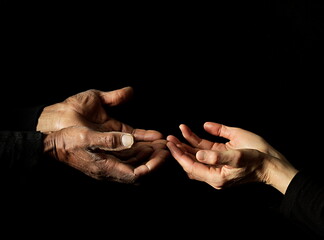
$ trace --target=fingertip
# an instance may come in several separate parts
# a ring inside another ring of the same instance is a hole
[[[168,135],[166,138],[167,141],[171,141],[173,137],[173,135]]]
[[[177,138],[173,135],[169,135],[167,138],[168,143],[169,142],[172,142],[176,144],[176,143],[180,143],[181,142],[177,139],[179,138]]]
[[[154,140],[163,139],[164,137],[164,135],[160,132],[156,130],[148,130],[148,138]]]
[[[133,132],[133,134],[136,140],[143,141],[152,141],[156,140],[163,139],[164,136],[163,135],[161,132],[154,130],[136,129],[134,129]]]
[[[127,87],[123,87],[122,89],[128,91],[133,91],[134,90],[132,86],[125,86]]]
[[[186,124],[181,124],[180,123],[179,128],[181,131],[182,132],[184,132],[186,128],[188,128]]]
[[[208,121],[204,123],[204,127],[208,127],[206,128],[210,127],[215,123]]]
[[[119,89],[124,92],[122,93],[125,94],[125,98],[131,98],[133,96],[134,92],[133,88],[130,86],[126,86],[126,87]]]

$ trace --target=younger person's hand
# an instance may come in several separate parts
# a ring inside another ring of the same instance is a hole
[[[231,127],[216,123],[210,122],[204,123],[204,129],[213,136],[222,137],[228,141],[222,142],[214,142],[201,138],[191,131],[189,127],[183,124],[180,125],[180,129],[184,138],[190,143],[183,143],[172,134],[167,137],[168,142],[167,145],[173,156],[187,173],[190,178],[205,182],[217,189],[220,189],[231,185],[235,185],[247,182],[264,182],[273,186],[283,193],[284,193],[290,181],[297,171],[285,158],[284,156],[275,149],[261,137],[256,134],[240,128]]]

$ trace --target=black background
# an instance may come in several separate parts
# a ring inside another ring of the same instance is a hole
[[[323,5],[312,1],[261,1],[216,3],[212,5],[193,3],[138,3],[102,4],[86,1],[2,1],[1,5],[1,90],[1,103],[6,105],[23,106],[54,103],[78,92],[92,88],[103,90],[112,90],[129,85],[134,87],[135,93],[131,102],[110,110],[113,116],[137,128],[156,129],[166,135],[173,134],[181,138],[178,127],[180,123],[187,123],[200,136],[213,139],[203,131],[202,126],[206,120],[244,128],[262,136],[287,157],[296,167],[321,172],[323,165],[321,153],[323,128],[322,106],[323,52]],[[190,180],[172,157],[158,172],[146,178],[136,187],[117,184],[105,184],[94,181],[73,170],[52,162],[35,176],[27,190],[22,192],[12,223],[26,222],[32,215],[41,220],[35,223],[54,233],[60,233],[62,229],[69,230],[77,223],[78,229],[72,229],[72,235],[81,231],[93,233],[144,236],[151,232],[152,236],[218,237],[222,236],[258,238],[262,232],[270,238],[280,235],[284,237],[308,236],[307,232],[283,218],[277,211],[282,196],[272,188],[261,184],[251,184],[221,191],[217,191],[203,183]]]

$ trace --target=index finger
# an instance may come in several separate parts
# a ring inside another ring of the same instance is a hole
[[[195,179],[200,181],[204,181],[209,178],[213,177],[213,169],[211,168],[207,165],[203,163],[198,162],[194,156],[185,153],[172,142],[167,142],[167,146],[170,150],[172,155],[180,165],[183,169],[190,177],[191,179]]]
[[[164,138],[163,137],[163,134],[158,131],[154,130],[135,129],[134,129],[133,132],[133,134],[135,138],[135,140],[140,141],[153,141]]]
[[[214,144],[213,142],[203,139],[198,136],[193,132],[191,130],[187,125],[183,124],[182,123],[179,127],[181,131],[184,138],[193,146],[200,149],[212,149],[212,148]]]
[[[167,146],[170,151],[172,155],[179,164],[183,167],[186,172],[190,171],[191,168],[195,161],[190,155],[185,152],[174,143],[173,142],[169,142],[168,141]]]
[[[168,150],[164,149],[157,149],[152,155],[150,159],[146,163],[139,166],[134,169],[134,172],[137,178],[142,177],[140,176],[146,175],[151,172],[155,170],[162,165],[162,164],[166,159],[169,155],[170,153]]]
[[[129,100],[133,95],[133,88],[129,86],[122,88],[111,91],[104,92],[102,91],[98,91],[100,92],[100,96],[104,104],[107,104],[111,106],[115,106],[125,102]]]

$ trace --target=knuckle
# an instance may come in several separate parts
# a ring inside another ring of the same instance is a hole
[[[114,135],[112,134],[110,134],[106,136],[105,139],[105,145],[109,147],[113,148],[117,147],[117,141]]]

